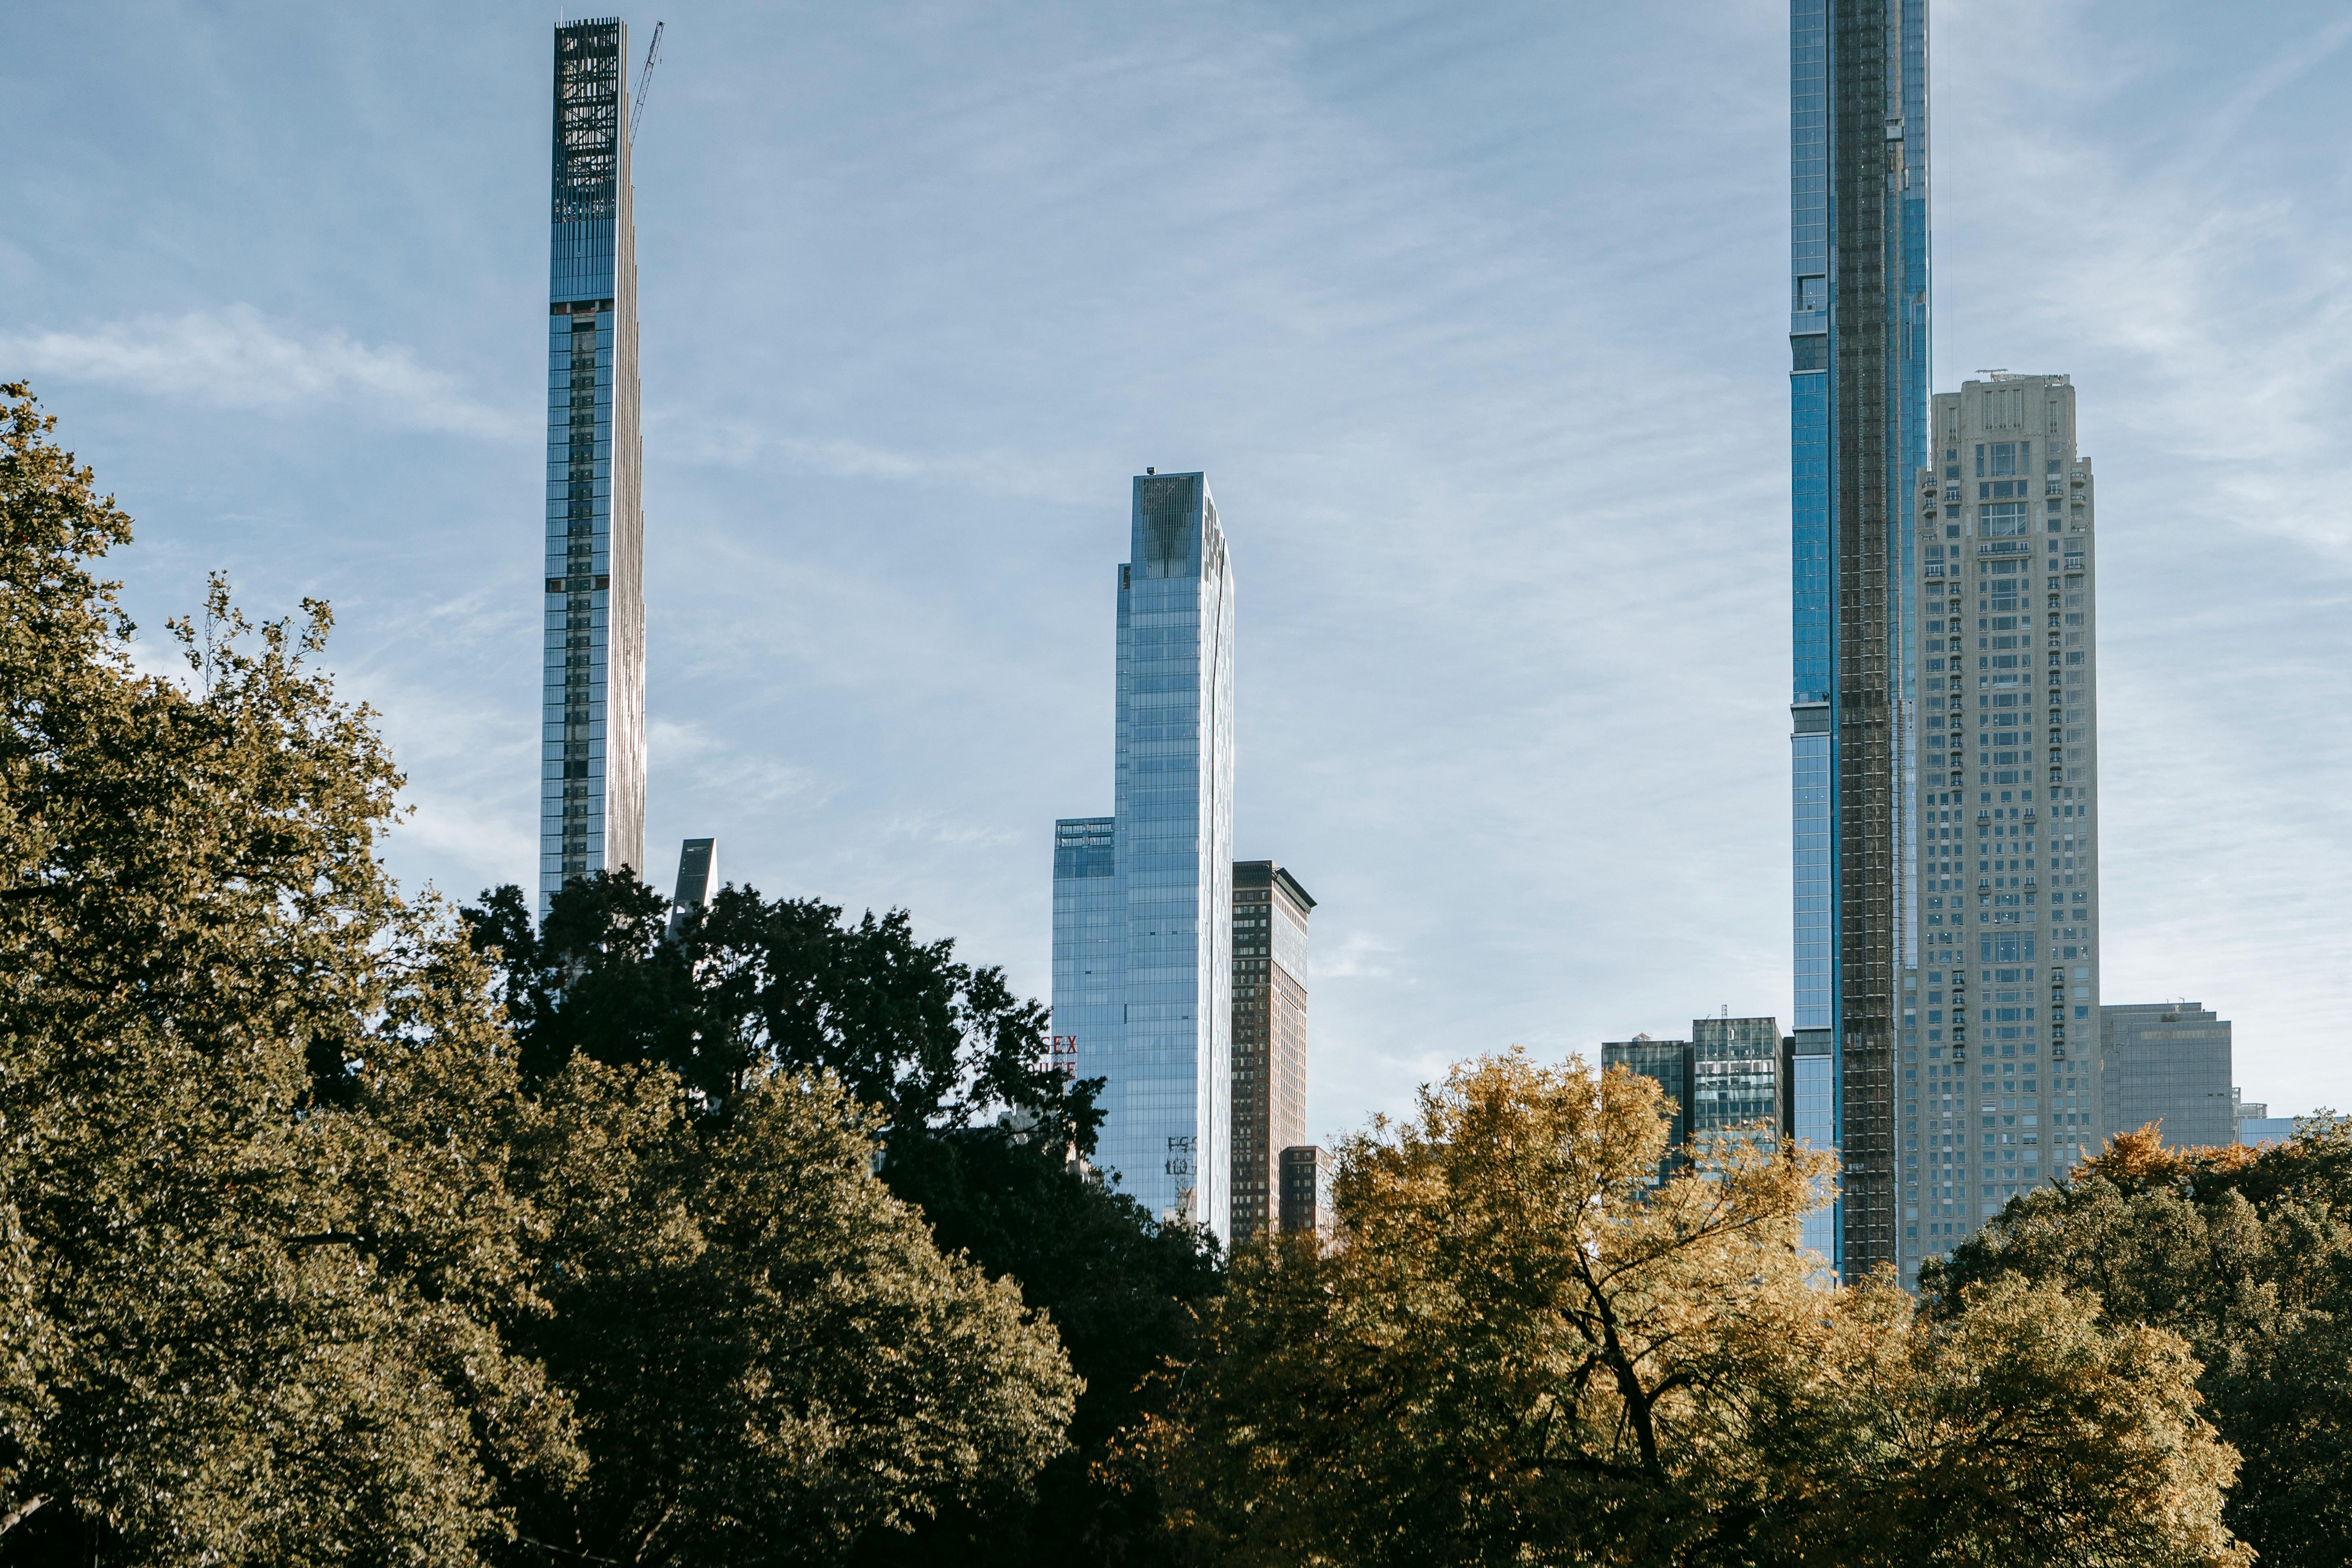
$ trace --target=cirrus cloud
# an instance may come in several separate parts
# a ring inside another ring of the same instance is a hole
[[[512,408],[496,408],[468,397],[456,377],[422,364],[403,345],[370,346],[336,329],[305,335],[281,328],[247,304],[219,310],[123,318],[84,331],[55,330],[0,336],[0,371],[127,388],[157,395],[199,395],[224,406],[276,410],[329,402],[358,406],[401,427],[509,441],[535,432],[536,421]]]

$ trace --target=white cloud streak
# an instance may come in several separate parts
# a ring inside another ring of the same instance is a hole
[[[123,388],[158,397],[198,399],[216,406],[279,412],[328,404],[354,408],[397,427],[503,440],[524,439],[537,426],[512,408],[496,408],[470,398],[455,377],[421,364],[405,346],[370,346],[335,330],[306,335],[278,326],[248,304],[218,310],[123,318],[84,331],[52,330],[0,336],[0,366],[9,374]]]
[[[1101,485],[1085,461],[1044,459],[1028,453],[1002,450],[937,455],[898,450],[851,438],[782,436],[744,420],[709,423],[672,418],[651,422],[684,448],[677,455],[686,461],[727,468],[757,468],[772,466],[785,473],[964,490],[995,497],[1081,505],[1099,499]]]

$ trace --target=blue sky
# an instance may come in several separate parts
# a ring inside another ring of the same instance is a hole
[[[1241,620],[1237,853],[1286,862],[1316,895],[1312,1128],[1321,1135],[1395,1109],[1449,1058],[1516,1042],[1556,1053],[1714,1012],[1788,1014],[1785,7],[1778,5],[664,5],[668,32],[635,155],[646,416],[652,859],[662,881],[683,836],[716,834],[725,877],[859,908],[898,904],[1037,995],[1047,988],[1050,820],[1109,809],[1111,575],[1125,546],[1127,478],[1145,466],[1209,471],[1234,552]],[[381,708],[415,809],[388,849],[398,875],[463,897],[532,872],[550,7],[82,5],[0,14],[0,374],[26,374],[141,527],[115,566],[143,624],[191,608],[215,566],[263,613],[331,599],[343,689]],[[2352,875],[2347,598],[2352,598],[2352,262],[2342,118],[2352,20],[2323,3],[2221,8],[2158,0],[1944,0],[1934,14],[1937,389],[1985,367],[2072,373],[2100,483],[2106,999],[2200,998],[2237,1023],[2238,1082],[2282,1113],[2352,1104],[2352,927],[2329,895]]]

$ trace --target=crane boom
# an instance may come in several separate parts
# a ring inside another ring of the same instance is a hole
[[[651,76],[656,61],[666,23],[658,20],[650,42],[646,62],[641,69],[638,88],[632,111],[629,127],[630,141],[634,144],[638,125],[643,114]]]

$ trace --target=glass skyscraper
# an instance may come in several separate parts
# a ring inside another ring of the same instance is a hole
[[[1657,1169],[1657,1180],[1665,1182],[1688,1166],[1692,1147],[1725,1138],[1760,1143],[1769,1149],[1783,1133],[1786,1100],[1780,1078],[1785,1040],[1774,1017],[1716,1017],[1694,1020],[1689,1040],[1656,1040],[1643,1033],[1631,1040],[1601,1043],[1603,1070],[1619,1066],[1654,1080],[1675,1109],[1669,1121],[1667,1147]]]
[[[1118,571],[1114,815],[1056,821],[1054,873],[1053,1031],[1077,1077],[1106,1079],[1097,1165],[1155,1215],[1183,1218],[1229,1235],[1234,727],[1234,584],[1224,541],[1204,474],[1146,475],[1132,482],[1130,560]]]
[[[635,266],[626,95],[627,28],[616,18],[559,26],[555,31],[545,582],[540,912],[566,880],[602,869],[644,869],[645,716],[641,480]]]
[[[1845,1164],[1829,1241],[1848,1279],[1896,1261],[1895,1050],[1916,1028],[1904,1021],[1905,978],[1916,945],[1914,538],[1906,500],[1913,472],[1926,464],[1929,346],[1927,0],[1790,0],[1792,558],[1792,763],[1796,1137],[1837,1145]]]

